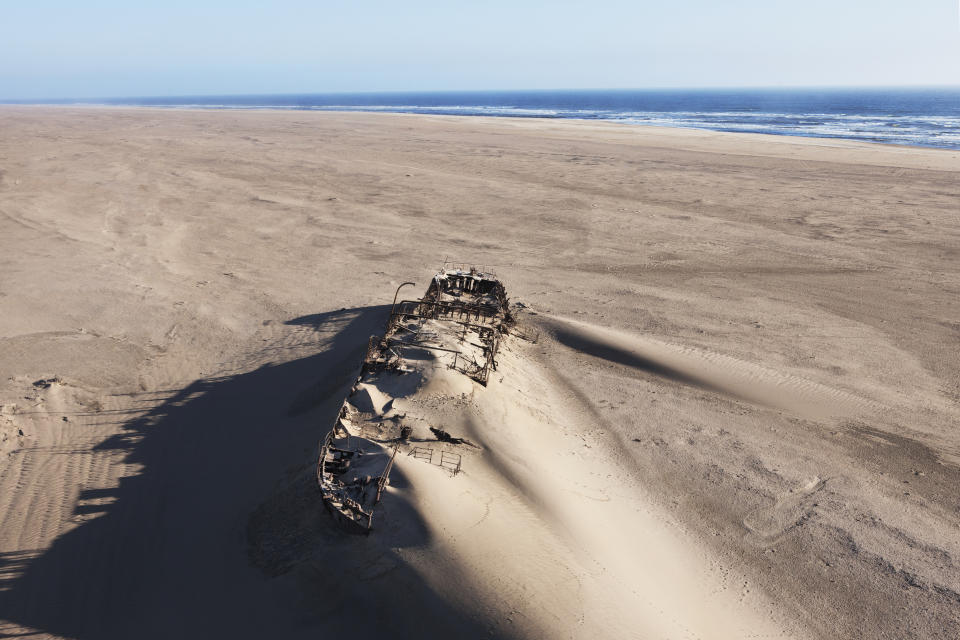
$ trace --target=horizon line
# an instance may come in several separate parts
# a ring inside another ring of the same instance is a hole
[[[251,93],[236,92],[220,93],[184,93],[96,96],[78,97],[74,96],[34,98],[0,98],[0,104],[49,104],[80,103],[99,100],[134,100],[188,98],[307,96],[436,94],[514,93],[585,92],[611,92],[719,91],[754,91],[758,90],[773,91],[820,90],[856,90],[955,89],[960,90],[960,84],[908,84],[886,85],[827,84],[823,85],[715,85],[681,86],[615,87],[575,87],[528,89],[411,89],[365,90],[257,92]]]

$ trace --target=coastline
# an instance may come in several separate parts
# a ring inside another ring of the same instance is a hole
[[[369,328],[381,325],[385,301],[397,283],[419,277],[448,255],[496,266],[511,292],[544,320],[542,344],[504,357],[517,380],[502,415],[537,416],[523,451],[564,485],[546,517],[530,525],[560,550],[573,533],[587,582],[622,585],[644,570],[633,553],[621,567],[590,524],[622,511],[621,546],[649,544],[648,562],[671,536],[703,578],[711,611],[731,601],[788,637],[952,637],[960,627],[957,519],[951,500],[960,488],[956,359],[944,345],[956,344],[958,151],[847,141],[567,120],[381,113],[0,106],[3,246],[12,277],[0,285],[8,312],[0,325],[0,425],[9,435],[0,462],[4,558],[25,557],[0,594],[0,616],[19,626],[69,636],[96,625],[128,630],[177,606],[202,630],[223,622],[237,634],[309,632],[289,621],[334,615],[323,603],[330,585],[318,575],[330,559],[322,521],[307,520],[310,500],[282,482],[291,465],[307,465]],[[422,487],[421,517],[447,564],[432,564],[430,545],[384,550],[363,575],[386,576],[384,594],[407,585],[439,596],[447,621],[498,619],[508,613],[482,560],[442,532],[463,524],[447,514],[463,495],[434,495]],[[247,566],[244,526],[253,510],[262,509],[307,540],[282,557],[289,573],[269,580]],[[29,586],[51,581],[135,587],[136,595],[88,605]],[[669,565],[634,582],[650,612],[692,610],[689,628],[710,629],[709,619],[694,621],[700,602],[658,601],[657,580],[672,594]],[[501,460],[500,500],[542,488],[529,462]],[[511,574],[510,593],[542,603],[551,599],[534,566]],[[582,614],[599,626],[607,612],[599,597]],[[188,600],[200,591],[222,594],[201,606]],[[131,539],[129,550],[111,551],[98,544]],[[133,567],[141,548],[159,554]],[[456,590],[461,575],[471,575],[470,589]],[[503,429],[492,409],[484,423]],[[827,416],[804,410],[810,398]]]
[[[517,116],[462,114],[436,114],[383,110],[374,111],[359,109],[313,109],[309,108],[256,106],[244,107],[191,105],[187,106],[173,105],[169,106],[151,105],[74,104],[40,103],[32,104],[0,103],[0,108],[25,108],[146,110],[184,112],[245,112],[339,114],[398,115],[432,118],[455,118],[499,120],[523,122],[528,121],[539,123],[565,122],[580,123],[584,126],[596,125],[602,128],[611,125],[617,126],[649,128],[659,130],[701,131],[699,132],[739,136],[758,136],[801,140],[816,140],[827,146],[837,142],[841,146],[850,143],[874,146],[941,151],[960,153],[960,147],[947,147],[930,144],[913,144],[874,140],[859,140],[854,137],[818,135],[770,131],[766,132],[732,131],[704,126],[663,125],[590,118],[563,117],[559,118],[528,116]]]

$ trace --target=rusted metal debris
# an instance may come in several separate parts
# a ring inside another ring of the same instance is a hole
[[[409,359],[426,352],[443,357],[450,367],[486,387],[492,370],[496,370],[496,356],[503,338],[514,324],[504,286],[490,270],[447,263],[434,277],[422,299],[394,301],[383,336],[373,336],[369,339],[359,376],[329,432],[321,442],[317,466],[317,478],[325,508],[348,532],[369,533],[373,526],[373,511],[381,500],[400,445],[410,437],[411,429],[395,416],[373,420],[359,412],[350,402],[362,385],[374,385],[377,375],[385,371],[402,373],[413,370]],[[424,458],[457,474],[461,468],[461,455],[441,450],[435,463],[432,449],[416,446],[408,455]],[[441,429],[430,428],[439,442],[472,444]],[[392,452],[389,456],[381,443],[391,443]]]
[[[435,427],[431,427],[429,428],[438,441],[447,442],[453,444],[469,444],[473,446],[477,446],[463,438],[453,436],[446,431]]]

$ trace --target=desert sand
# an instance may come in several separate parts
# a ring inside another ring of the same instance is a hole
[[[567,121],[337,113],[2,107],[0,125],[0,634],[68,638],[350,637],[649,638],[957,638],[960,630],[960,152],[833,141]],[[493,266],[536,342],[509,337],[488,386],[439,375],[416,392],[423,411],[472,443],[457,476],[402,455],[387,491],[383,524],[366,537],[343,534],[321,508],[314,467],[318,447],[352,384],[369,336],[382,331],[396,285],[412,279],[419,294],[445,258]]]

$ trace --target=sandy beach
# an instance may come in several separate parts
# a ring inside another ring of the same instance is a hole
[[[960,152],[840,141],[552,120],[359,113],[3,106],[0,117],[0,635],[65,638],[357,637],[463,638],[957,638],[960,626]],[[510,339],[487,386],[442,381],[421,391],[434,417],[479,445],[456,477],[403,458],[391,486],[392,520],[366,538],[339,532],[321,506],[313,475],[317,449],[353,380],[369,336],[382,331],[396,287],[412,280],[419,294],[445,259],[495,268],[535,341]]]

